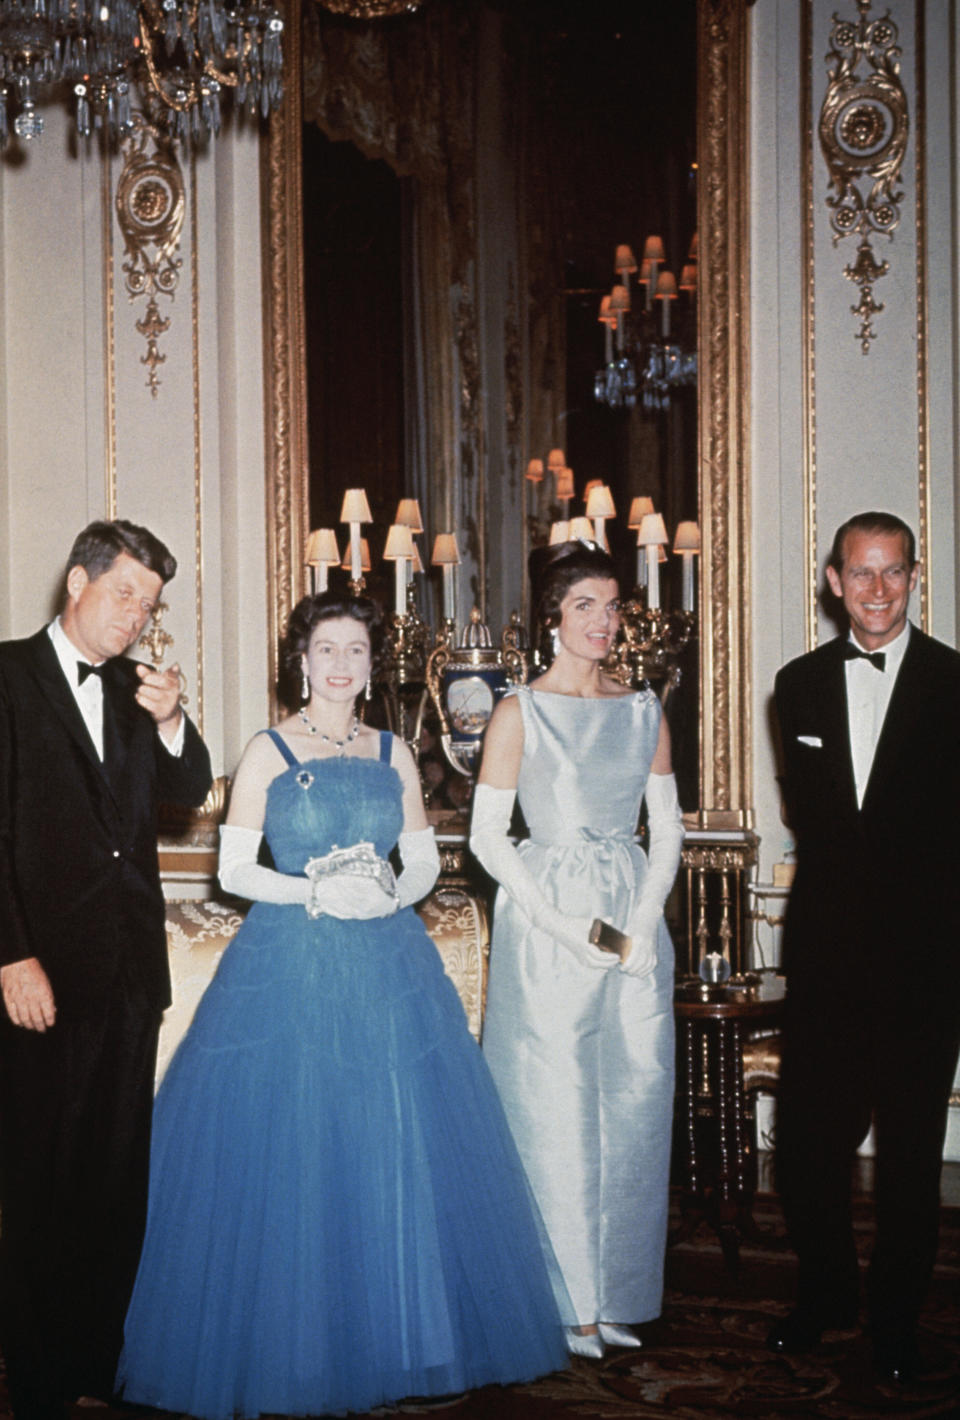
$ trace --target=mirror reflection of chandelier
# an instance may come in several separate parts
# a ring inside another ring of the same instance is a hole
[[[675,274],[666,268],[663,242],[659,236],[648,236],[639,268],[630,245],[617,245],[614,266],[617,281],[609,294],[603,296],[598,318],[605,328],[605,364],[594,376],[594,398],[611,407],[633,409],[637,404],[650,413],[668,408],[671,395],[678,389],[696,384],[697,364],[694,311],[697,283],[697,238],[695,234],[678,284]],[[685,292],[686,309],[681,308],[682,322],[670,310],[677,300],[679,292]],[[631,277],[635,275],[636,295],[631,290]]]
[[[0,0],[0,148],[8,139],[10,115],[14,134],[24,141],[40,136],[45,122],[36,105],[58,86],[69,86],[78,135],[86,138],[96,127],[113,143],[132,129],[132,108],[140,96],[152,122],[186,143],[219,131],[223,98],[232,91],[235,106],[265,117],[280,103],[282,92],[282,19],[269,0],[250,0],[236,7],[221,0],[35,0]]]

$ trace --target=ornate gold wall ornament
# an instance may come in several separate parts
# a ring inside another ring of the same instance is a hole
[[[140,361],[148,367],[147,385],[155,399],[160,383],[156,368],[167,359],[159,350],[159,338],[169,327],[170,319],[161,316],[157,296],[174,297],[183,260],[177,255],[185,211],[185,182],[172,145],[141,117],[135,114],[134,134],[123,146],[124,161],[115,200],[118,222],[124,239],[126,255],[122,268],[131,302],[139,297],[147,297],[146,315],[135,326],[147,342],[147,352]]]
[[[898,187],[909,130],[906,95],[899,76],[898,29],[888,14],[872,21],[867,17],[873,0],[857,0],[859,16],[856,22],[835,17],[826,61],[830,78],[821,108],[818,137],[829,174],[827,201],[835,245],[845,236],[860,236],[857,262],[844,268],[846,277],[860,287],[860,302],[850,310],[861,319],[857,337],[866,355],[875,336],[871,318],[884,308],[873,301],[873,284],[890,269],[888,263],[875,261],[870,239],[877,234],[891,238],[899,220],[903,192]],[[870,72],[860,73],[865,64]]]

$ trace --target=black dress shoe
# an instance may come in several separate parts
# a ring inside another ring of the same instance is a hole
[[[881,1379],[900,1385],[909,1385],[917,1380],[921,1370],[921,1359],[915,1336],[911,1335],[891,1337],[878,1337],[874,1339],[873,1350],[874,1368]]]

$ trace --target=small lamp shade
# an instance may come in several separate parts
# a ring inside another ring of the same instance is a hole
[[[592,542],[594,538],[594,528],[589,518],[585,516],[578,516],[570,520],[569,527],[569,540],[580,538]]]
[[[347,489],[344,495],[340,520],[344,522],[369,523],[373,521],[366,495],[364,489]]]
[[[424,529],[422,517],[417,499],[406,498],[399,500],[395,523],[410,528],[412,533],[422,533]]]
[[[556,520],[551,524],[549,539],[549,545],[553,545],[565,542],[570,539],[570,525],[569,520]]]
[[[334,529],[316,529],[310,533],[307,545],[305,560],[309,566],[332,565],[338,565],[340,561],[340,554],[338,549]]]
[[[437,534],[434,541],[431,563],[435,566],[454,565],[460,565],[460,559],[455,532]]]
[[[588,518],[610,518],[615,517],[615,508],[610,487],[599,483],[590,488],[586,500],[586,514]]]
[[[565,501],[572,499],[574,495],[574,479],[573,470],[567,467],[556,470],[556,496],[558,500]]]
[[[361,573],[367,573],[371,571],[371,563],[368,538],[360,538],[361,568]],[[342,568],[347,571],[352,571],[350,549],[348,545],[343,559],[341,563]]]
[[[655,300],[677,300],[677,286],[676,279],[673,273],[667,270],[663,270],[658,275],[655,293]]]
[[[677,526],[673,547],[674,553],[699,553],[701,549],[700,531],[698,525],[695,521],[681,521]]]
[[[651,273],[651,262],[649,258],[645,257],[641,263],[640,272],[638,278],[639,283],[645,285],[649,284]]]
[[[555,448],[549,451],[547,465],[550,470],[563,469],[566,465],[566,458],[564,450],[560,448]]]
[[[611,299],[609,294],[605,294],[601,299],[598,320],[602,323],[609,325],[616,323],[616,315],[611,313],[610,304]]]
[[[636,496],[632,501],[628,519],[628,527],[633,530],[639,530],[644,517],[654,512],[653,499],[647,496]]]
[[[630,246],[625,244],[621,244],[616,246],[614,268],[615,274],[634,273],[638,270],[635,257]]]
[[[417,544],[413,543],[413,556],[411,564],[411,570],[415,573],[424,574],[424,566]]]
[[[637,541],[638,546],[661,545],[667,544],[669,540],[662,515],[655,513],[649,513],[643,519],[638,532]]]
[[[538,458],[531,458],[528,463],[525,476],[531,482],[538,483],[542,481],[544,477],[544,464],[542,459]]]
[[[613,287],[610,294],[610,304],[609,308],[611,315],[616,315],[619,319],[620,315],[630,311],[630,298],[628,289],[625,285],[618,284]]]
[[[691,263],[683,266],[681,273],[679,284],[679,289],[687,291],[695,292],[697,288],[697,267],[695,263]]]
[[[665,259],[665,253],[662,238],[656,235],[652,235],[647,238],[644,246],[643,255],[644,259],[661,264]]]
[[[696,231],[692,237],[688,255],[688,259],[693,262],[698,260],[698,234]]]
[[[412,559],[414,555],[413,535],[410,527],[400,524],[393,524],[389,529],[383,556],[385,560]]]

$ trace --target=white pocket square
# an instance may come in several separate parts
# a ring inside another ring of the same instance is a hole
[[[822,747],[822,739],[816,736],[802,735],[797,735],[798,742],[809,746],[818,748]]]

